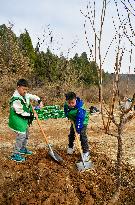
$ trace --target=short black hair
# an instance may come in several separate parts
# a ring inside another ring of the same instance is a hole
[[[66,100],[71,100],[76,99],[76,94],[73,92],[69,92],[65,94]]]
[[[17,83],[17,86],[21,86],[28,87],[29,85],[27,80],[23,79],[19,79]]]

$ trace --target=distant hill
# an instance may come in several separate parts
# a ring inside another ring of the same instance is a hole
[[[135,82],[135,74],[120,74],[120,79],[123,80],[127,80],[129,77],[129,81],[131,81]]]

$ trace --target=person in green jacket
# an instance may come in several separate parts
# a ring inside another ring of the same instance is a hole
[[[82,100],[78,97],[76,95],[74,92],[67,92],[69,93],[65,94],[66,98],[66,103],[65,101],[64,108],[65,116],[74,123],[76,131],[80,136],[80,139],[83,152],[83,157],[84,161],[89,161],[90,159],[90,155],[88,141],[86,133],[86,131],[89,119],[89,115],[84,106],[84,104]],[[68,146],[67,152],[68,154],[72,154],[74,151],[74,146],[75,134],[73,126],[73,125],[71,122],[70,132],[68,136],[69,141]]]
[[[39,105],[41,108],[43,105],[43,104],[41,100],[38,96],[27,93],[28,89],[28,84],[27,80],[23,79],[19,79],[17,83],[17,88],[14,93],[10,100],[10,109],[9,120],[8,124],[11,129],[16,133],[16,141],[11,159],[17,162],[21,162],[25,161],[25,157],[23,157],[23,154],[27,154],[28,155],[32,154],[32,151],[28,150],[26,146],[27,146],[27,143],[29,134],[28,129],[34,118],[34,113],[33,115],[32,108],[30,102],[30,100],[32,100],[36,101]]]

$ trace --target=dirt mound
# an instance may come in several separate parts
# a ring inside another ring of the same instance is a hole
[[[92,160],[94,165],[92,169],[84,172],[78,172],[75,165],[75,161],[78,159],[79,155],[75,154],[72,156],[67,156],[65,150],[56,150],[64,160],[64,163],[61,165],[52,160],[45,149],[38,149],[35,154],[27,157],[27,162],[19,164],[13,161],[3,159],[1,160],[0,171],[2,174],[0,178],[0,204],[3,205],[9,204],[12,205],[57,205],[61,204],[66,205],[81,205],[79,204],[87,205],[102,204],[108,201],[114,192],[115,188],[115,164],[110,160],[103,154],[92,153]],[[125,204],[131,205],[135,204],[135,199],[134,195],[135,191],[135,179],[134,175],[135,171],[132,167],[123,164],[122,177],[122,189],[118,205]]]

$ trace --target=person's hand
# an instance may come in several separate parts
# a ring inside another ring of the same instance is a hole
[[[38,114],[35,112],[34,113],[34,117],[37,118],[38,118]]]
[[[71,120],[69,120],[71,124],[75,123]]]
[[[44,107],[42,100],[39,104],[39,107],[42,108],[43,108],[43,105]]]
[[[30,116],[28,118],[28,122],[29,126],[32,125],[32,121],[34,120],[34,114],[31,110],[30,112]]]
[[[33,120],[34,118],[34,114],[31,110],[30,113],[29,119]]]

